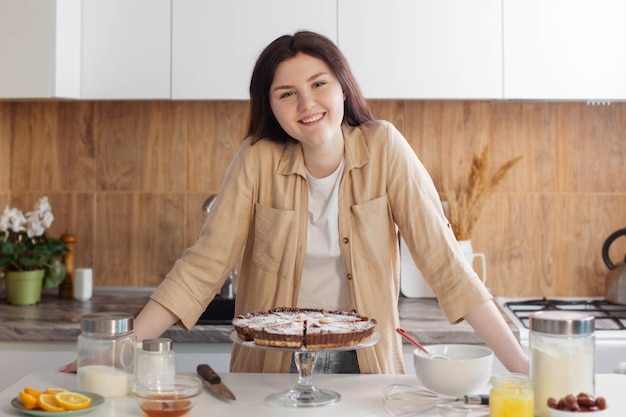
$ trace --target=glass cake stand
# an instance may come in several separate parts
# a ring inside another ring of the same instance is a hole
[[[332,404],[338,402],[341,398],[341,394],[330,390],[326,390],[318,389],[313,383],[314,364],[316,360],[317,352],[326,351],[343,351],[359,349],[375,345],[381,340],[380,334],[376,332],[367,339],[357,345],[324,349],[290,348],[281,348],[256,345],[251,341],[244,341],[238,337],[237,332],[232,332],[229,337],[235,343],[252,348],[265,350],[288,351],[293,352],[294,359],[298,372],[297,384],[293,388],[270,395],[268,399],[270,403],[283,406],[296,407],[314,407]]]

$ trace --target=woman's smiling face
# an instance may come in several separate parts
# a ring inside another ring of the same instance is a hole
[[[324,61],[299,52],[294,57],[281,62],[276,69],[270,91],[270,105],[273,113],[282,128],[292,137],[301,142],[304,147],[319,145],[335,140],[343,140],[341,129],[344,113],[344,92],[338,79]]]

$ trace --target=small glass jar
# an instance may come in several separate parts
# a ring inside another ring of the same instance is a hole
[[[532,382],[528,375],[516,373],[494,375],[491,380],[492,387],[490,391],[489,400],[489,417],[500,417],[504,416],[511,417],[534,417],[533,395]]]
[[[595,319],[591,314],[564,310],[543,310],[531,314],[529,319],[530,335],[530,356],[531,364],[530,375],[532,379],[535,398],[535,416],[540,417],[549,417],[547,401],[551,396],[557,400],[569,394],[576,395],[582,391],[595,396]]]
[[[174,382],[176,370],[175,353],[172,349],[172,340],[168,338],[158,338],[156,339],[147,339],[142,342],[142,348],[139,352],[137,358],[137,364],[135,378],[138,381],[144,378],[149,378],[156,377],[165,381]]]
[[[77,384],[78,390],[97,393],[105,397],[118,397],[127,395],[131,392],[133,379],[136,343],[136,337],[133,331],[133,316],[126,313],[94,313],[81,316],[81,333],[78,337]]]

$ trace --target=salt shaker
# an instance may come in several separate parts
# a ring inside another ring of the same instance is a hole
[[[78,338],[77,380],[78,390],[97,393],[105,397],[118,397],[127,395],[131,392],[135,361],[136,337],[133,331],[133,316],[127,313],[92,313],[81,316],[81,333]]]
[[[530,375],[533,382],[535,413],[536,417],[549,417],[547,401],[551,396],[557,400],[569,394],[587,393],[595,396],[595,319],[590,313],[562,310],[543,310],[531,314],[529,319],[530,335],[530,350],[531,370]]]
[[[137,358],[137,365],[135,373],[135,380],[138,381],[145,378],[157,378],[163,381],[174,382],[176,370],[175,357],[175,353],[172,349],[172,340],[168,338],[158,338],[156,339],[147,339],[142,342],[142,348],[139,352]]]

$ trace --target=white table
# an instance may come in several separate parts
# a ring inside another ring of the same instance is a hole
[[[318,388],[336,391],[342,395],[341,400],[335,404],[313,408],[292,408],[273,405],[266,400],[268,395],[294,387],[298,376],[291,374],[234,374],[226,373],[221,375],[222,379],[237,396],[237,401],[220,400],[206,390],[201,394],[196,405],[187,416],[192,417],[221,416],[239,417],[284,416],[313,417],[335,415],[345,417],[390,416],[383,408],[382,393],[384,388],[391,384],[418,384],[415,375],[314,375],[314,383]],[[11,400],[26,386],[41,389],[49,387],[63,387],[69,389],[76,389],[76,375],[61,373],[55,370],[43,370],[28,374],[0,393],[0,415],[17,416],[24,416],[10,405]],[[611,409],[610,417],[626,417],[626,374],[598,374],[596,379],[597,392],[605,397]],[[92,417],[119,417],[142,416],[142,413],[132,395],[108,400],[86,416]],[[488,416],[488,410],[471,412],[470,417],[481,417]],[[438,412],[432,411],[423,416],[438,416]]]

